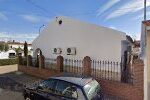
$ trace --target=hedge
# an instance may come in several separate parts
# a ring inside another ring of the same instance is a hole
[[[14,58],[10,59],[0,59],[0,66],[9,65],[17,64],[18,63],[18,59],[17,58]]]

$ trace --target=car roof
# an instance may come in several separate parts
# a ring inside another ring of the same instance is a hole
[[[67,76],[69,75],[65,76],[67,75],[64,75],[60,76],[51,77],[52,79],[56,79],[65,81],[78,85],[83,87],[84,86],[90,82],[94,80],[93,79],[92,77],[87,77],[83,76],[85,77],[81,76],[69,76],[71,75]]]

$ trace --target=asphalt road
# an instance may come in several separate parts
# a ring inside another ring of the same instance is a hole
[[[22,93],[22,91],[23,85],[32,83],[33,82],[40,80],[41,79],[28,75],[27,75],[21,72],[10,72],[12,73],[2,74],[0,76],[0,100],[24,100]]]

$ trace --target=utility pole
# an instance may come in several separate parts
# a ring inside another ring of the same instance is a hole
[[[144,0],[144,21],[146,21],[146,0]]]
[[[146,21],[146,0],[144,0],[144,21]],[[145,24],[145,44],[144,44],[146,47],[147,43],[147,29]]]

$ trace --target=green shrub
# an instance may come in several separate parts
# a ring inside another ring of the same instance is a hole
[[[17,58],[14,58],[10,59],[0,59],[0,66],[9,65],[17,64],[18,63],[18,59]]]

